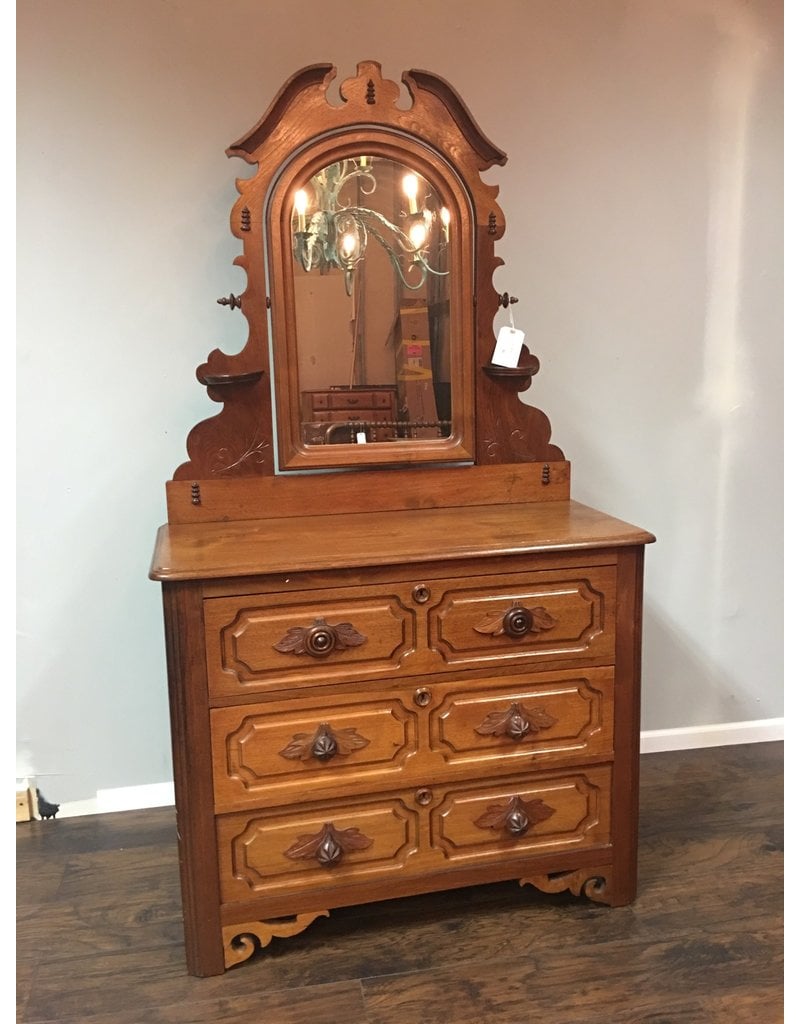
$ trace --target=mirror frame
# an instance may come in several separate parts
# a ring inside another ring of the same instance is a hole
[[[227,149],[227,155],[256,166],[253,175],[236,181],[239,197],[231,210],[230,227],[244,250],[233,262],[247,275],[245,291],[216,301],[244,314],[248,324],[247,343],[236,355],[214,349],[195,373],[213,401],[223,404],[220,413],[195,425],[187,437],[188,460],[177,467],[172,480],[191,481],[262,477],[300,467],[317,470],[443,463],[497,464],[564,459],[561,450],[550,443],[550,422],[542,411],[519,400],[540,365],[525,346],[517,368],[496,367],[491,361],[495,346],[494,321],[500,304],[511,301],[495,289],[492,276],[503,261],[495,255],[495,245],[503,236],[506,221],[497,202],[498,186],[486,184],[480,174],[492,166],[505,164],[507,156],[486,138],[459,96],[447,82],[428,71],[410,70],[401,75],[411,103],[399,107],[400,85],[383,78],[377,61],[365,61],[339,87],[340,104],[327,97],[337,71],[332,64],[312,64],[290,77],[255,127]],[[368,146],[374,152],[394,153],[432,179],[459,211],[458,245],[462,263],[471,269],[457,281],[451,341],[460,407],[452,438],[398,442],[327,446],[347,450],[319,457],[322,447],[300,444],[296,354],[291,355],[294,291],[286,286],[290,255],[287,198],[292,185],[309,167]],[[287,422],[276,457],[273,415],[273,393],[281,422]],[[267,248],[282,255],[267,265]]]
[[[474,432],[474,321],[472,297],[474,293],[474,245],[473,214],[470,199],[455,171],[419,140],[375,129],[357,129],[314,141],[291,159],[276,182],[268,202],[266,217],[268,252],[276,256],[268,261],[272,296],[282,296],[281,310],[272,302],[272,334],[274,385],[279,463],[281,469],[324,468],[423,462],[473,462],[475,455]],[[378,441],[366,445],[340,444],[320,446],[307,444],[303,438],[295,307],[294,260],[289,243],[295,190],[305,185],[310,176],[328,164],[364,153],[405,164],[432,183],[451,212],[450,237],[450,362],[452,389],[452,431],[448,438]]]

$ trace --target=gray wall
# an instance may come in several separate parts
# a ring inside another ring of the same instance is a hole
[[[378,59],[389,79],[412,67],[433,70],[453,83],[490,139],[509,153],[508,165],[491,171],[508,223],[496,285],[520,297],[514,317],[543,366],[526,398],[544,409],[573,467],[573,496],[657,533],[658,543],[647,552],[643,725],[652,729],[778,718],[782,713],[782,9],[776,0],[463,0],[281,4],[254,0],[28,0],[18,6],[18,687],[18,774],[36,774],[52,801],[83,801],[101,790],[163,782],[171,778],[160,592],[146,577],[156,528],[165,518],[164,482],[185,457],[185,435],[196,422],[218,411],[194,379],[195,368],[216,345],[234,353],[245,341],[244,319],[216,304],[216,298],[244,288],[228,223],[236,175],[250,172],[223,150],[256,122],[286,78],[304,64],[331,60],[346,78],[360,59]]]

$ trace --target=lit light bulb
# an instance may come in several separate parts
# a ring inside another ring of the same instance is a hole
[[[440,216],[445,240],[449,242],[449,228],[451,219],[449,209],[443,206],[440,211]]]
[[[342,253],[345,259],[349,260],[352,256],[356,248],[356,236],[351,232],[346,232],[341,237],[340,245]]]
[[[428,233],[426,224],[424,219],[420,219],[411,224],[409,231],[409,239],[413,247],[417,251],[423,247],[427,239]]]
[[[298,216],[299,230],[306,231],[306,211],[308,207],[308,196],[304,189],[300,189],[295,193],[294,202],[294,207]]]
[[[417,204],[418,180],[416,175],[412,173],[408,173],[403,177],[402,184],[402,189],[409,201],[409,209],[411,214],[417,213]]]

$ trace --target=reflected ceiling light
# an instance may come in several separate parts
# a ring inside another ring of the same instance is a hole
[[[313,176],[306,187],[295,192],[292,225],[294,258],[307,273],[318,268],[323,272],[335,266],[343,271],[347,294],[351,296],[356,268],[365,256],[368,241],[371,237],[383,248],[404,288],[418,291],[425,283],[429,274],[444,276],[449,272],[431,266],[431,242],[437,220],[441,227],[437,249],[440,257],[449,242],[450,214],[446,207],[430,209],[426,204],[430,198],[424,191],[426,182],[413,172],[404,174],[401,185],[409,209],[400,211],[401,224],[395,224],[386,216],[362,202],[375,193],[377,188],[372,157],[364,156],[339,161],[324,168]],[[348,201],[351,196],[357,197],[355,202]]]

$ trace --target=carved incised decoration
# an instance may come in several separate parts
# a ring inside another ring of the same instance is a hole
[[[507,803],[491,805],[474,823],[478,828],[491,829],[498,831],[503,830],[516,837],[523,835],[532,827],[548,819],[555,813],[555,809],[547,805],[539,798],[529,801],[525,801],[517,795],[510,799]]]
[[[550,715],[542,708],[527,709],[522,703],[513,702],[507,710],[491,712],[475,730],[479,735],[506,736],[517,742],[529,734],[536,735],[540,730],[550,728],[557,723],[557,719]]]
[[[222,927],[222,934],[225,965],[226,969],[243,962],[251,957],[258,948],[265,948],[275,937],[282,938],[294,936],[303,931],[317,918],[330,916],[328,909],[286,918],[270,919]]]
[[[520,885],[529,884],[546,893],[556,893],[568,890],[575,896],[584,896],[594,901],[606,904],[610,902],[610,889],[612,882],[612,870],[610,866],[598,869],[580,869],[572,871],[553,872],[518,880]]]
[[[215,453],[211,472],[215,474],[227,473],[237,469],[249,460],[252,460],[253,464],[262,465],[265,461],[265,457],[270,450],[271,446],[269,441],[253,437],[243,450],[236,452],[230,447],[221,448]]]
[[[370,741],[357,733],[355,728],[334,729],[327,723],[321,723],[314,733],[299,733],[294,735],[292,740],[280,753],[285,759],[306,761],[314,758],[324,763],[337,755],[346,756],[367,746]]]
[[[332,823],[325,823],[318,833],[311,835],[301,835],[293,845],[283,853],[286,857],[293,860],[315,859],[323,866],[332,866],[338,863],[345,853],[367,849],[372,846],[373,840],[354,827],[339,831]]]
[[[554,628],[559,621],[543,607],[537,607],[529,609],[521,605],[516,605],[502,614],[490,613],[477,625],[472,628],[477,632],[483,634],[497,636],[504,635],[512,639],[518,639],[524,637],[529,633],[537,633]]]
[[[292,627],[278,643],[274,645],[274,649],[281,653],[307,654],[316,657],[324,657],[335,651],[339,651],[358,646],[366,642],[367,638],[355,629],[351,623],[342,623],[330,626],[323,618],[317,618],[311,627]]]

